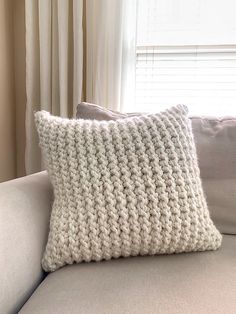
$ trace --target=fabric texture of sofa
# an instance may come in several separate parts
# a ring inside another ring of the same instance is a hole
[[[0,184],[0,266],[1,270],[0,279],[0,313],[87,313],[91,314],[96,313],[112,314],[119,313],[207,313],[232,314],[236,313],[236,132],[236,119],[228,118],[221,119],[195,117],[192,121],[203,185],[212,218],[223,235],[222,247],[216,252],[187,253],[174,255],[124,258],[109,261],[75,264],[64,267],[48,275],[42,271],[41,262],[48,234],[50,212],[53,199],[53,191],[46,172],[36,174]]]

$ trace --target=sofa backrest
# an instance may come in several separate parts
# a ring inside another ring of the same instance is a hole
[[[218,118],[192,117],[192,125],[197,151],[203,186],[211,215],[215,223],[221,232],[231,234],[236,234],[236,118]]]

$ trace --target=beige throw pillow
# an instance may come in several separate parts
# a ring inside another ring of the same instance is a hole
[[[44,156],[54,188],[55,199],[51,216],[49,237],[42,263],[43,267],[46,271],[53,271],[64,265],[76,262],[107,259],[128,256],[177,253],[194,251],[215,250],[220,246],[222,237],[215,227],[209,215],[201,184],[191,127],[185,106],[178,106],[164,112],[114,121],[72,120],[55,117],[44,111],[35,114],[36,123]]]

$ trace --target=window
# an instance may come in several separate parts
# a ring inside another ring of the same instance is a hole
[[[179,103],[183,103],[189,106],[191,114],[236,115],[236,20],[234,16],[236,9],[236,0],[139,0],[138,4],[137,21],[136,72],[135,105],[135,110],[152,112]]]

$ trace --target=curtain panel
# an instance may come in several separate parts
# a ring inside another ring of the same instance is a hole
[[[83,100],[101,105],[114,110],[121,110],[125,103],[131,100],[134,89],[135,66],[136,22],[136,0],[39,0],[25,0],[26,46],[26,141],[25,162],[27,174],[39,171],[43,168],[34,121],[34,112],[40,110],[46,110],[58,116],[71,117],[75,115],[77,104]]]
[[[132,101],[134,96],[135,70],[136,34],[136,0],[87,0],[86,3],[86,92],[86,100],[100,105],[110,109],[122,111],[127,102]]]
[[[26,172],[27,174],[42,170],[42,166],[40,150],[38,144],[38,139],[34,124],[34,112],[38,110],[46,110],[56,115],[72,117],[75,112],[76,106],[81,100],[82,93],[83,59],[83,33],[82,28],[83,6],[83,0],[66,1],[62,0],[53,1],[43,0],[25,0],[26,38],[26,94],[27,98],[26,109],[26,149],[25,154]]]

